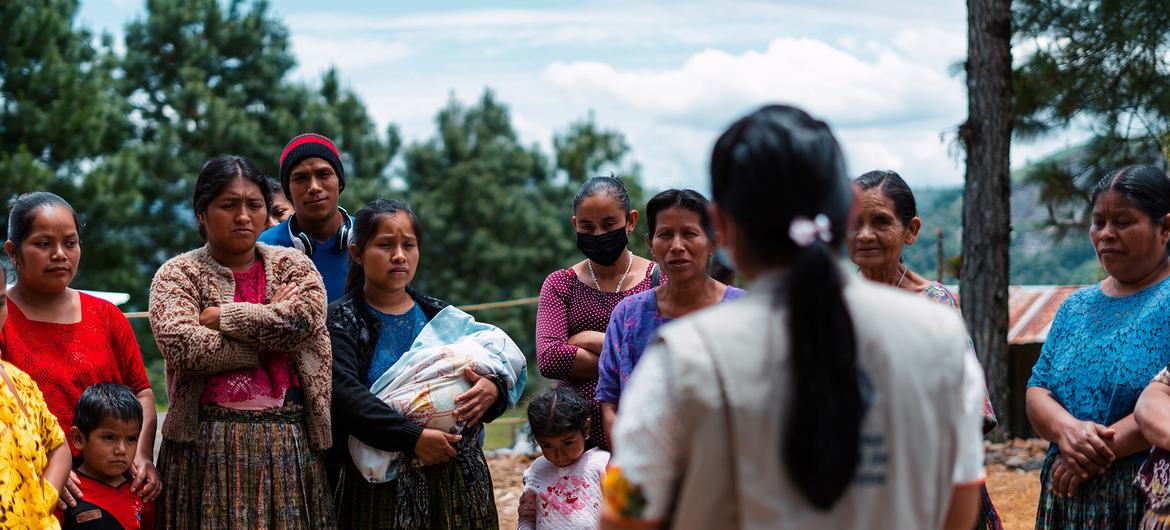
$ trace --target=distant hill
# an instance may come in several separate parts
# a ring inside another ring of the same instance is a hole
[[[1046,211],[1034,186],[1016,182],[1011,195],[1013,226],[1010,254],[1010,280],[1012,284],[1089,284],[1104,278],[1105,274],[1096,258],[1086,231],[1072,230],[1062,236],[1056,229],[1045,226]],[[937,229],[942,227],[945,262],[943,283],[958,283],[957,270],[953,264],[961,253],[962,186],[950,188],[927,188],[914,190],[923,226],[917,244],[904,248],[904,260],[911,269],[930,279],[937,279]]]

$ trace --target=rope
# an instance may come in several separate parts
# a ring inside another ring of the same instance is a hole
[[[473,304],[468,305],[456,306],[460,309],[469,312],[529,305],[535,304],[539,301],[539,297],[527,297],[518,299],[503,301]],[[149,318],[149,312],[128,312],[123,315],[128,319]]]

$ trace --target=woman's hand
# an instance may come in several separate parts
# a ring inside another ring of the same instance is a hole
[[[1074,420],[1060,432],[1055,441],[1068,467],[1081,476],[1082,480],[1103,472],[1116,458],[1114,453],[1109,447],[1105,439],[1110,439],[1116,434],[1114,430],[1094,422]]]
[[[161,493],[162,489],[161,478],[153,462],[148,459],[141,457],[136,457],[131,468],[131,471],[134,478],[131,487],[131,492],[136,494],[141,498],[143,502],[151,502]]]
[[[60,492],[60,497],[57,504],[57,508],[63,511],[69,508],[76,507],[77,503],[77,499],[81,499],[83,496],[80,487],[80,481],[75,471],[70,470],[64,487]]]
[[[465,368],[464,375],[473,385],[471,389],[455,397],[454,401],[457,407],[454,413],[455,419],[467,425],[471,425],[479,421],[483,415],[495,402],[499,395],[499,391],[494,381],[478,374],[469,368]]]
[[[218,331],[220,330],[220,319],[221,311],[219,307],[209,307],[201,312],[199,319],[200,325]]]
[[[1080,473],[1076,472],[1067,462],[1066,456],[1059,456],[1054,460],[1052,476],[1052,486],[1055,494],[1059,497],[1071,497],[1075,496],[1080,484],[1085,480]]]
[[[298,292],[300,287],[298,283],[289,283],[280,285],[276,292],[268,301],[269,304],[273,304],[293,299]]]
[[[424,428],[414,447],[415,456],[425,465],[432,465],[447,462],[456,455],[456,451],[451,445],[461,440],[462,436],[449,434],[436,429]]]

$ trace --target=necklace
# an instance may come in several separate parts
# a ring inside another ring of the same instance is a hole
[[[895,285],[895,288],[900,288],[901,285],[908,271],[908,267],[905,267],[903,264],[902,269],[902,273],[898,281]]]
[[[617,286],[615,289],[614,293],[620,292],[623,284],[631,269],[633,259],[632,251],[626,250],[629,257],[627,268],[618,281]],[[600,284],[594,272],[592,265],[592,260],[586,260],[586,261],[589,272],[597,290],[602,291]]]

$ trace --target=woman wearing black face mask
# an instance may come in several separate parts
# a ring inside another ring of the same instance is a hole
[[[629,194],[620,180],[612,177],[594,177],[585,182],[575,196],[572,222],[577,234],[577,246],[587,258],[569,268],[555,271],[546,278],[541,290],[537,318],[537,355],[539,371],[543,377],[560,381],[560,385],[572,388],[589,401],[593,402],[598,376],[598,360],[610,315],[616,305],[626,297],[652,288],[665,279],[655,274],[655,263],[630,252],[626,246],[638,219],[638,212],[631,209]],[[602,428],[602,419],[597,404],[593,403],[591,425],[598,426],[589,433],[588,445],[609,449]]]

